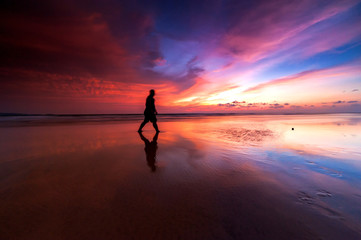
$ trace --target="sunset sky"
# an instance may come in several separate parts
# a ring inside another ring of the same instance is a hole
[[[142,113],[149,89],[154,88],[156,92],[156,105],[159,113],[208,112],[277,113],[361,112],[361,1],[306,0],[288,1],[223,1],[219,0],[199,1],[119,1],[115,0],[93,1],[15,1],[5,0],[0,2],[0,52],[0,113]]]

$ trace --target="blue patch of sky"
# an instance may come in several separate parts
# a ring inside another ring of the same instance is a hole
[[[163,56],[166,61],[165,65],[161,66],[157,66],[152,69],[155,71],[160,72],[166,75],[175,76],[180,77],[187,74],[188,68],[187,63],[196,57],[198,53],[197,49],[199,49],[199,43],[192,41],[182,41],[164,37],[160,39],[160,50]]]
[[[231,64],[232,64],[233,58],[229,56],[213,56],[211,57],[202,59],[202,63],[204,66],[205,71],[212,71],[219,70]]]
[[[223,5],[216,1],[204,1],[182,0],[175,0],[173,1],[158,1],[156,12],[156,30],[166,36],[180,40],[201,39],[206,39],[219,29],[223,29],[224,19],[222,12],[220,8]]]
[[[328,68],[335,66],[346,64],[361,58],[361,36],[359,36],[347,43],[326,51],[318,53],[305,59],[299,56],[300,52],[302,55],[302,49],[297,49],[297,47],[280,53],[270,58],[261,60],[256,64],[261,64],[276,59],[289,51],[291,55],[283,61],[268,68],[258,74],[255,78],[256,79],[255,83],[258,83],[274,79],[299,73],[308,70]],[[316,35],[323,31],[328,31],[334,28],[348,27],[350,25],[360,21],[360,16],[361,4],[359,4],[347,11],[339,14],[327,20],[318,23],[305,30],[302,34],[306,34],[311,36]],[[310,39],[306,41],[313,41]]]
[[[153,70],[167,75],[176,76],[181,76],[187,73],[187,63],[196,56],[200,54],[202,50],[201,42],[198,42],[196,36],[200,29],[193,26],[188,15],[193,15],[194,13],[189,2],[186,1],[175,4],[161,4],[161,9],[156,19],[156,30],[162,37],[160,41],[160,49],[167,63],[163,66],[156,66]],[[343,64],[361,57],[360,37],[352,42],[327,51],[317,54],[306,59],[303,59],[296,55],[302,53],[302,49],[289,49],[283,52],[277,54],[292,54],[289,58],[265,69],[254,75],[254,82],[258,83],[286,76],[313,69],[325,68]],[[325,21],[315,24],[300,34],[316,35],[323,31],[327,31],[338,26],[347,25],[359,20],[360,16],[361,3],[345,12],[337,15]],[[220,57],[216,59],[209,58],[202,61],[203,66],[198,66],[208,71],[212,71],[218,69],[227,64],[227,58]],[[271,61],[274,59],[283,55],[275,55],[270,58],[259,61],[255,66]],[[306,41],[313,41],[311,39]]]
[[[260,81],[270,80],[279,78],[299,73],[304,71],[318,69],[328,68],[345,64],[350,63],[356,60],[361,58],[361,39],[359,42],[355,42],[346,44],[337,48],[324,52],[315,55],[307,59],[295,61],[285,61],[275,65],[270,68],[262,71],[258,76],[254,77]]]

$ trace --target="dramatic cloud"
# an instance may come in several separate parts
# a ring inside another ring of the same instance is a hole
[[[109,113],[142,112],[144,98],[151,87],[157,89],[157,103],[161,111],[174,112],[204,111],[208,112],[253,109],[257,111],[285,111],[302,106],[302,110],[342,111],[347,110],[358,111],[359,106],[345,103],[357,103],[361,98],[359,91],[360,76],[361,38],[360,16],[361,2],[356,0],[334,1],[319,1],[303,0],[295,2],[277,1],[189,1],[120,1],[116,0],[94,1],[41,1],[5,1],[1,2],[0,41],[0,112]],[[346,92],[340,92],[341,85]]]

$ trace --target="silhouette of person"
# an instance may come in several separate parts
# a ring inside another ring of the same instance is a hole
[[[146,155],[147,164],[151,169],[152,173],[156,171],[156,164],[155,166],[156,158],[156,152],[158,147],[157,145],[157,141],[159,132],[155,132],[157,133],[155,134],[152,141],[150,142],[147,138],[146,139],[140,131],[139,134],[140,138],[144,141],[145,145],[145,148],[144,148]]]
[[[152,88],[149,92],[149,95],[146,100],[146,107],[144,113],[144,120],[141,124],[138,130],[138,132],[142,132],[142,130],[146,123],[150,122],[149,121],[153,123],[153,127],[155,128],[156,132],[160,132],[159,131],[157,124],[157,121],[156,114],[158,114],[155,107],[155,102],[154,98],[155,92]]]

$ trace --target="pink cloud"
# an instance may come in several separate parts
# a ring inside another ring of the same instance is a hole
[[[279,86],[287,84],[298,83],[302,81],[320,81],[329,77],[339,77],[354,76],[361,73],[361,71],[358,64],[356,64],[348,66],[349,65],[328,68],[311,70],[306,71],[298,73],[293,75],[280,78],[271,80],[267,82],[259,84],[253,87],[249,88],[244,91],[245,93],[250,92],[260,91],[269,87]]]
[[[222,39],[222,54],[226,52],[243,61],[248,62],[255,62],[278,52],[286,50],[297,46],[298,49],[305,49],[308,56],[323,51],[328,50],[341,45],[352,39],[360,33],[360,26],[356,23],[352,26],[347,26],[341,25],[331,30],[327,29],[318,34],[304,32],[309,28],[323,21],[331,18],[349,9],[357,3],[357,1],[330,2],[323,7],[314,9],[316,3],[313,1],[304,1],[284,3],[280,4],[276,2],[272,1],[258,7],[241,17],[238,23],[226,33]],[[324,34],[328,36],[333,38],[327,38]],[[336,34],[341,32],[341,35]]]

